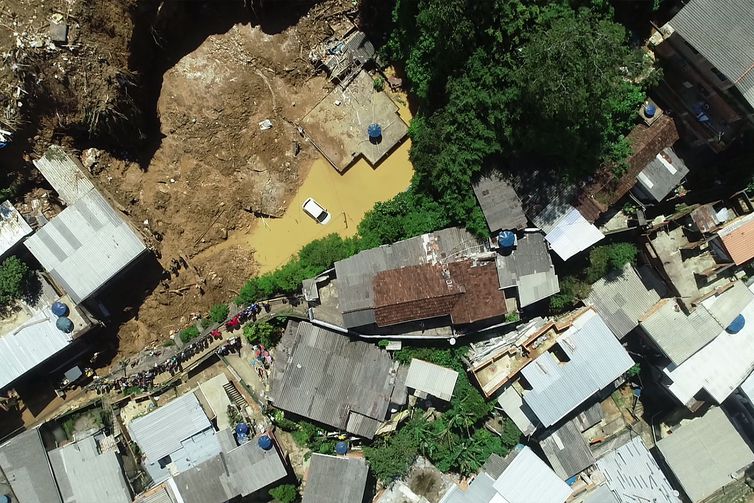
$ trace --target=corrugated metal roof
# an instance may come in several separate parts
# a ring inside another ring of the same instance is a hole
[[[363,458],[349,458],[318,454],[312,454],[303,496],[303,503],[321,503],[350,502],[359,503],[363,499],[367,481],[368,467]]]
[[[679,365],[671,365],[665,368],[664,372],[672,382],[668,387],[682,404],[688,404],[701,389],[706,390],[717,403],[721,403],[747,378],[754,368],[754,346],[751,342],[754,337],[754,302],[751,302],[741,313],[746,321],[742,330],[734,335],[722,330],[716,338]]]
[[[700,306],[687,316],[677,301],[673,299],[663,299],[651,313],[640,324],[643,331],[668,358],[676,365],[680,365],[695,353],[717,337],[722,328],[704,307]]]
[[[541,503],[564,503],[571,493],[570,487],[562,480],[528,447],[523,448],[508,455],[505,460],[509,463],[503,474],[494,482],[494,487],[507,503],[530,503],[534,501]]]
[[[612,492],[619,503],[634,503],[638,501],[646,501],[656,503],[680,503],[680,499],[660,469],[657,463],[645,446],[638,435],[622,446],[614,450],[597,460],[597,467],[605,477],[607,486]]]
[[[127,425],[131,437],[139,446],[146,459],[146,463],[153,463],[181,449],[184,441],[208,429],[212,430],[212,426],[194,393],[187,393],[150,413],[145,416],[137,418]]]
[[[118,455],[114,452],[99,453],[95,437],[88,437],[84,439],[49,452],[50,461],[62,495],[64,503],[128,503],[132,502],[130,491],[122,471]]]
[[[265,451],[259,446],[256,438],[251,441],[223,454],[227,467],[227,475],[226,484],[234,488],[234,495],[247,496],[273,484],[287,476],[287,471],[283,461],[276,448]]]
[[[90,296],[144,252],[146,248],[143,242],[125,221],[96,190],[91,190],[79,198],[73,205],[68,207],[25,241],[25,245],[57,282],[61,284],[77,304]]]
[[[406,387],[421,391],[446,401],[450,401],[452,397],[458,375],[456,371],[415,358],[411,360],[405,383]]]
[[[540,445],[548,461],[557,475],[564,480],[581,472],[596,463],[588,444],[581,434],[581,430],[576,420],[570,420],[541,440]]]
[[[643,282],[631,264],[626,264],[621,272],[609,274],[592,285],[591,293],[585,300],[586,304],[593,306],[613,332],[618,338],[622,338],[637,326],[641,317],[660,300],[660,296]]]
[[[683,160],[679,158],[671,147],[667,147],[661,152],[656,155],[655,159],[649,162],[637,177],[637,181],[643,190],[657,202],[662,201],[685,177],[689,171]]]
[[[14,492],[21,503],[61,503],[61,498],[56,485],[51,467],[38,429],[31,429],[19,434],[0,447],[0,465]]]
[[[528,406],[523,401],[523,399],[513,386],[508,386],[498,398],[498,402],[504,412],[514,423],[524,435],[531,435],[536,429],[532,418],[536,417]]]
[[[133,503],[177,503],[167,483],[162,483],[157,486],[152,488],[147,491],[136,496]]]
[[[598,391],[609,385],[633,365],[633,361],[599,315],[594,310],[589,310],[574,320],[573,324],[565,333],[558,337],[557,344],[570,361],[559,362],[551,350],[543,354],[523,368],[521,372],[533,389],[524,391],[523,398],[545,427],[551,426]]]
[[[146,492],[136,496],[133,503],[177,503],[172,492],[168,487],[168,483],[166,482],[153,488]]]
[[[527,220],[523,212],[521,202],[511,184],[502,177],[501,173],[497,171],[488,175],[480,177],[479,181],[472,186],[491,232],[502,230],[524,229],[527,225]]]
[[[393,389],[392,362],[388,353],[371,344],[352,340],[348,337],[305,322],[288,324],[296,329],[286,330],[286,336],[279,346],[283,348],[273,369],[270,397],[275,407],[343,430],[347,427],[350,413],[355,412],[378,421],[384,421]],[[373,431],[365,437],[371,438]]]
[[[516,249],[508,255],[498,255],[496,261],[500,288],[517,287],[519,307],[525,307],[559,292],[559,283],[544,237],[541,233],[525,233],[517,242]]]
[[[732,286],[718,295],[707,298],[701,304],[719,324],[722,327],[728,327],[734,320],[737,316],[741,314],[748,304],[754,301],[754,294],[746,286],[743,281],[735,281]]]
[[[739,471],[754,462],[754,453],[721,408],[713,407],[701,417],[696,418],[673,429],[673,433],[657,442],[657,447],[686,494],[692,502],[698,502],[708,497],[722,487],[734,481],[731,474]]]
[[[72,205],[80,198],[92,190],[94,186],[76,160],[68,154],[59,146],[50,146],[42,158],[32,162],[58,194],[59,198],[68,206]]]
[[[718,235],[728,253],[736,265],[741,265],[754,258],[754,213],[737,218],[726,225],[718,231]]]
[[[590,247],[604,238],[604,235],[592,224],[587,221],[576,208],[569,206],[568,211],[560,216],[551,224],[547,224],[545,239],[550,243],[552,250],[560,256],[564,261],[576,254]]]
[[[9,201],[4,201],[0,206],[0,258],[4,255],[25,237],[32,233],[32,229],[21,215]]]
[[[749,0],[692,0],[668,23],[690,44],[735,85],[747,101],[754,107],[754,68],[751,64],[754,60],[754,32],[751,28],[754,24],[754,4]]]

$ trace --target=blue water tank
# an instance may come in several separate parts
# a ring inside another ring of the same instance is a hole
[[[11,499],[10,496],[6,495],[0,495],[0,503],[11,503]],[[1,146],[0,148],[2,148]]]
[[[260,447],[264,450],[269,450],[273,447],[273,443],[270,437],[266,435],[263,435],[259,437],[258,442],[259,447]]]
[[[382,135],[382,130],[380,125],[376,123],[373,123],[368,126],[368,135],[370,140],[374,140],[380,138]]]
[[[656,106],[653,104],[649,103],[644,106],[644,111],[645,115],[649,118],[654,117],[654,116],[656,112]]]
[[[53,314],[59,317],[67,316],[69,313],[69,309],[67,305],[59,301],[55,301],[51,306],[51,310]]]
[[[510,248],[514,246],[516,241],[515,233],[506,230],[501,232],[498,236],[498,245],[502,248]]]
[[[338,443],[337,441],[335,448],[336,454],[341,455],[345,455],[348,451],[349,450],[349,446],[347,442],[343,441],[339,441]]]
[[[250,427],[245,423],[240,423],[236,425],[235,430],[237,435],[248,435],[250,431]]]
[[[740,313],[730,324],[726,329],[727,332],[731,334],[735,334],[739,332],[744,328],[745,324],[745,318]]]
[[[74,330],[74,325],[70,318],[64,316],[60,317],[56,320],[56,327],[61,331],[65,333],[70,333]]]

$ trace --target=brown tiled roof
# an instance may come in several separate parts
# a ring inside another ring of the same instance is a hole
[[[423,264],[416,266],[412,266],[380,272],[376,276],[373,283],[375,298],[375,318],[377,326],[387,326],[404,322],[422,320],[449,315],[453,307],[464,292],[463,288],[450,278],[447,282],[440,265]]]
[[[617,179],[612,175],[612,166],[603,166],[595,176],[595,180],[584,188],[578,199],[577,208],[588,221],[593,222],[602,212],[626,195],[636,182],[636,178],[646,165],[664,149],[672,145],[678,140],[679,136],[674,120],[667,115],[663,115],[650,126],[639,124],[628,134],[627,139],[631,146],[633,154],[627,159],[628,168],[623,176]]]
[[[386,326],[413,321],[424,320],[449,315],[454,324],[467,324],[503,315],[507,312],[504,294],[499,288],[497,270],[494,262],[485,263],[475,266],[471,260],[451,263],[444,267],[438,265],[426,264],[385,271],[377,274],[373,284],[375,296],[375,321],[378,326]]]
[[[476,322],[504,315],[507,311],[504,293],[499,288],[499,282],[495,262],[484,262],[474,266],[472,261],[453,262],[448,265],[452,277],[462,285],[465,290],[464,294],[455,305],[451,313],[451,318],[455,324],[463,324]]]

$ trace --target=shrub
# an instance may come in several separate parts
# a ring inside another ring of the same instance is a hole
[[[564,276],[560,282],[560,292],[552,296],[549,301],[551,310],[556,313],[567,311],[580,301],[589,295],[591,289],[591,285],[576,277],[572,276]]]
[[[25,288],[29,275],[29,269],[27,265],[15,256],[11,256],[3,261],[0,265],[0,308],[6,308],[14,301],[22,297],[24,293]]]
[[[384,81],[381,77],[377,77],[373,79],[373,87],[375,91],[379,92],[383,91],[385,82]]]
[[[253,344],[261,344],[268,348],[274,347],[279,341],[283,331],[279,328],[267,322],[258,322],[256,323],[250,323],[244,326],[243,333],[249,342]]]
[[[221,323],[225,321],[228,317],[229,313],[229,306],[226,304],[215,304],[210,310],[210,319],[215,323]]]
[[[275,487],[269,490],[269,494],[276,502],[281,503],[293,503],[297,500],[298,496],[298,492],[296,486],[289,484],[284,484]]]
[[[589,283],[594,283],[611,271],[620,270],[628,263],[635,263],[636,257],[638,250],[632,243],[615,243],[608,245],[600,246],[596,247],[590,251],[589,258],[590,263],[586,271],[586,281]]]
[[[181,340],[185,344],[199,336],[199,329],[194,325],[193,325],[181,331],[179,335]]]

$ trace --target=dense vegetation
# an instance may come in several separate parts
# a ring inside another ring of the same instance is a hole
[[[298,492],[296,486],[289,484],[284,484],[275,487],[269,490],[269,495],[273,498],[276,503],[294,503],[298,498]]]
[[[0,265],[0,310],[5,310],[9,308],[14,301],[24,296],[29,282],[30,272],[29,268],[26,263],[14,256],[5,259]]]
[[[251,344],[261,344],[268,348],[274,347],[280,339],[282,334],[282,328],[274,325],[273,323],[267,322],[253,322],[244,326],[243,330],[243,334]]]
[[[629,153],[624,137],[636,119],[635,109],[646,96],[636,77],[646,74],[646,65],[639,50],[630,48],[625,29],[612,20],[612,11],[605,1],[579,2],[535,0],[398,0],[393,13],[394,28],[384,53],[405,70],[419,112],[409,128],[412,141],[411,158],[417,174],[408,195],[400,195],[396,199],[422,202],[412,208],[392,201],[384,205],[394,210],[389,216],[397,222],[428,218],[425,207],[440,204],[442,225],[461,224],[480,235],[487,231],[471,189],[471,181],[488,165],[504,166],[511,158],[532,155],[547,158],[563,178],[573,180],[593,172],[606,161],[618,165]],[[396,229],[406,229],[410,235],[412,228],[397,225]]]
[[[337,261],[348,257],[359,251],[359,240],[355,238],[343,238],[335,234],[331,234],[323,238],[311,242],[303,247],[298,254],[281,267],[271,272],[251,278],[241,289],[236,299],[236,303],[248,305],[253,302],[279,295],[289,295],[301,292],[301,284],[303,280],[317,275],[331,267]]]
[[[586,268],[582,271],[564,276],[560,279],[560,293],[550,297],[550,307],[555,312],[563,312],[568,310],[581,300],[587,297],[591,290],[591,284],[604,277],[611,272],[619,271],[628,263],[635,264],[638,251],[634,244],[622,242],[594,247],[589,254],[589,262]]]
[[[380,480],[387,482],[403,475],[419,454],[425,456],[443,472],[454,471],[466,475],[475,474],[492,453],[504,456],[518,443],[521,433],[509,419],[504,420],[504,431],[502,438],[485,429],[482,424],[491,414],[493,407],[470,382],[461,360],[463,350],[420,348],[407,348],[396,352],[395,358],[402,363],[409,363],[412,358],[418,358],[456,370],[459,374],[449,408],[436,418],[428,418],[415,411],[413,416],[394,433],[378,440],[371,446],[365,447],[364,451],[371,468]]]

